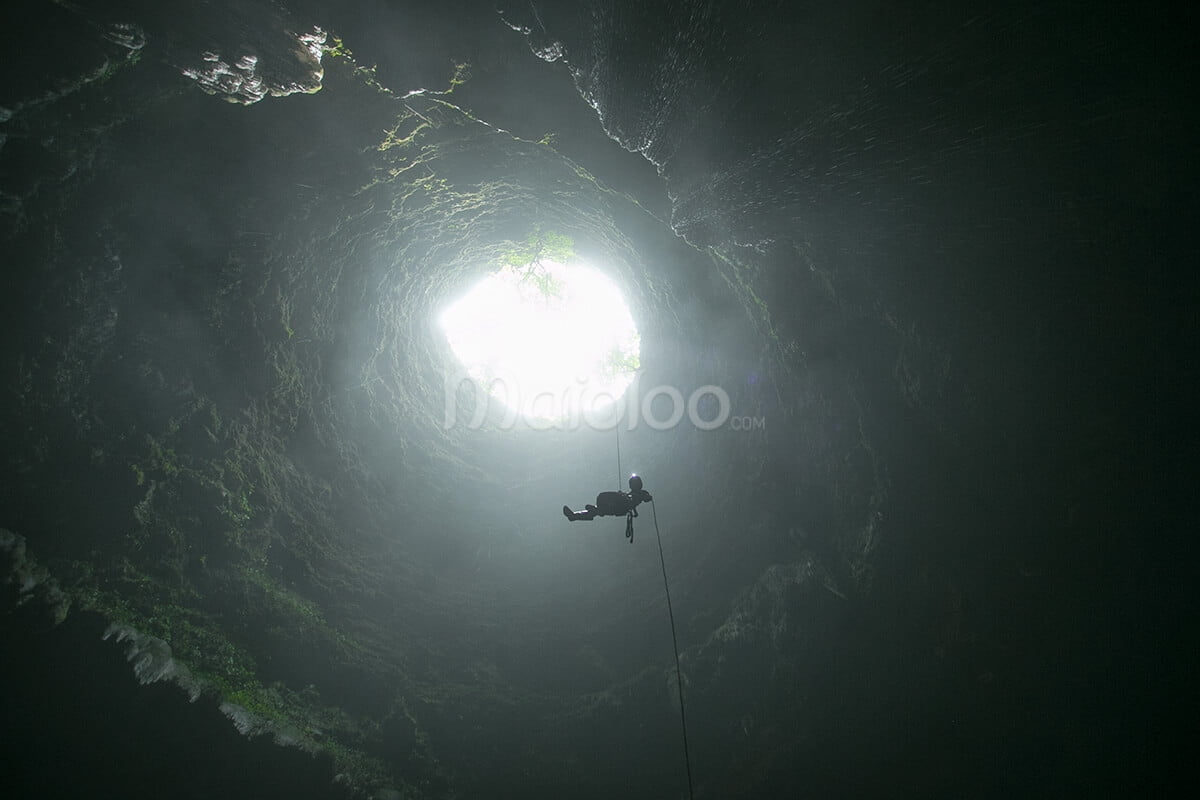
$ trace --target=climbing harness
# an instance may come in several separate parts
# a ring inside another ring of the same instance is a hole
[[[623,473],[621,467],[619,427],[614,417],[614,429],[616,440],[617,469],[618,475],[617,487],[618,491],[622,491],[622,487]],[[631,509],[627,514],[627,522],[625,536],[631,545],[633,542],[633,519],[637,515],[636,510]]]

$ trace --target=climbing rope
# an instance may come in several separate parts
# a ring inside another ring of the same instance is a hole
[[[616,447],[618,475],[617,491],[623,491],[624,483],[623,473],[621,467],[619,429],[616,420],[614,423],[614,432],[616,436]]]
[[[690,763],[690,755],[687,736],[686,719],[683,694],[683,686],[676,630],[665,563],[665,558],[657,516],[656,503],[650,501],[658,545],[665,592],[668,607],[676,671],[682,735],[688,787],[688,797],[693,799],[693,784]],[[619,426],[615,422],[616,447],[618,476],[618,491],[623,491],[623,472],[621,468]],[[633,520],[636,512],[632,511],[627,514],[626,538],[633,544]]]
[[[688,797],[693,799],[693,789],[687,733],[680,662],[675,625],[666,570],[660,531],[657,519],[656,505],[652,500],[651,504],[659,550],[671,628],[672,639],[677,677],[677,684],[685,761],[688,784]]]

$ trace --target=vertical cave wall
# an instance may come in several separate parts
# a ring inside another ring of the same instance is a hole
[[[169,19],[44,9],[63,38],[44,46],[72,53],[6,95],[0,170],[13,291],[6,293],[5,402],[5,525],[19,532],[71,601],[161,638],[211,692],[281,738],[324,752],[363,789],[474,796],[499,785],[527,794],[663,796],[680,786],[667,628],[646,516],[633,549],[562,534],[557,506],[582,500],[615,478],[609,436],[443,429],[446,352],[430,323],[433,309],[539,225],[572,236],[578,255],[606,266],[631,298],[643,339],[643,385],[726,386],[736,413],[766,420],[752,433],[639,430],[622,441],[624,463],[646,475],[664,513],[699,788],[711,796],[809,790],[862,796],[901,784],[931,795],[1011,789],[1102,780],[1089,766],[1119,746],[1122,715],[1151,695],[1128,693],[1107,713],[1090,706],[1084,680],[1063,689],[1055,674],[1073,673],[1114,692],[1154,642],[1149,628],[1095,660],[1095,642],[1131,617],[1120,596],[1139,582],[1113,560],[1143,521],[1117,491],[1151,463],[1139,446],[1151,423],[1128,424],[1164,364],[1128,356],[1161,339],[1171,319],[1150,320],[1141,266],[1151,252],[1172,263],[1180,250],[1166,219],[1187,190],[1144,155],[1180,135],[1180,120],[1160,112],[1171,82],[1150,96],[1120,69],[1137,51],[1102,14],[1082,24],[1065,5],[1021,15],[880,11],[851,6],[792,18],[770,4],[743,8],[650,3],[631,8],[541,3],[503,12],[555,75],[568,74],[609,135],[659,168],[671,208],[654,201],[645,177],[568,124],[559,143],[506,133],[528,123],[493,96],[509,56],[444,96],[454,65],[398,55],[367,71],[329,39],[318,79],[298,34],[321,15],[304,6],[177,30]],[[458,37],[457,21],[397,31],[409,54]],[[483,22],[460,33],[482,50],[497,19],[466,4]],[[342,23],[377,46],[392,41],[363,15]],[[198,92],[178,75],[217,64],[220,70]],[[1139,722],[1131,735],[1148,748],[1159,734]],[[962,742],[952,759],[938,742]]]

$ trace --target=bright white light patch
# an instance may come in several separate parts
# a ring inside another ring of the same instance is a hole
[[[562,420],[584,410],[600,410],[612,404],[628,387],[639,364],[639,336],[625,302],[612,282],[596,270],[544,260],[524,267],[507,266],[483,280],[442,314],[440,321],[452,349],[472,378],[488,387],[493,396],[528,419]]]

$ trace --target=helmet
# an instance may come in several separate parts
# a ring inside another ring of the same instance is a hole
[[[637,474],[631,474],[629,481],[630,490],[636,492],[643,490],[643,481]]]

